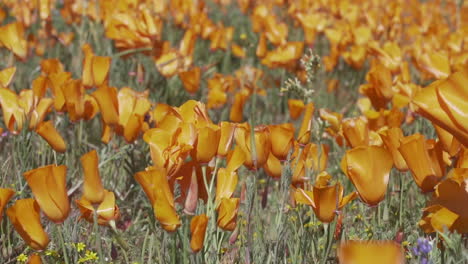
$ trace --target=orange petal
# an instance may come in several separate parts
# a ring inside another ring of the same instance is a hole
[[[385,148],[376,146],[362,146],[347,151],[343,159],[344,172],[348,177],[356,188],[362,201],[371,206],[378,205],[385,197],[386,192],[389,179],[389,173],[393,165],[392,156]],[[369,162],[371,160],[374,162]]]
[[[24,25],[20,22],[14,22],[0,27],[0,42],[3,46],[12,51],[15,55],[24,60],[27,56],[27,41],[24,37]]]
[[[66,144],[64,140],[53,125],[51,120],[44,122],[43,122],[38,125],[36,129],[36,131],[40,136],[46,140],[49,145],[56,151],[62,153],[66,152]]]
[[[219,206],[217,210],[218,210],[218,214],[217,225],[222,229],[228,231],[232,231],[235,229],[237,222],[237,216],[240,199],[238,198],[223,198],[221,201]]]
[[[49,242],[49,238],[47,234],[44,230],[41,224],[40,219],[40,209],[38,204],[34,199],[28,198],[30,199],[21,199],[16,201],[13,206],[7,209],[7,214],[11,222],[14,226],[16,230],[28,245],[32,248],[36,250],[44,250],[47,246]]]
[[[281,125],[270,125],[269,127],[271,138],[274,139],[271,143],[271,152],[277,159],[282,160],[286,160],[287,157],[292,147],[293,142],[294,138],[294,127],[290,124],[285,124]]]
[[[59,166],[53,165],[49,165],[28,171],[23,174],[32,191],[37,202],[46,216],[52,221],[56,223],[61,223],[65,221],[69,214],[70,210],[70,205],[67,193],[66,184],[66,173],[67,167],[63,165]]]
[[[98,156],[96,151],[93,150],[83,155],[80,159],[83,169],[84,173],[83,190],[83,195],[84,199],[85,199],[91,203],[95,204],[101,203],[105,197],[104,189],[102,185],[101,179],[98,167]]]
[[[304,103],[302,100],[296,99],[288,99],[288,103],[289,111],[291,119],[296,120],[302,113],[305,107]]]
[[[6,206],[6,205],[10,199],[11,199],[15,192],[14,191],[14,190],[7,188],[0,188],[0,224],[3,215],[3,211]]]
[[[298,142],[299,143],[303,145],[309,143],[311,135],[312,124],[314,111],[314,104],[312,103],[308,103],[305,107],[305,112],[297,138]]]
[[[0,71],[0,85],[4,87],[7,87],[11,83],[16,72],[16,67],[8,67],[10,68],[6,68]]]
[[[427,144],[423,135],[419,134],[415,134],[405,138],[400,139],[400,145],[399,150],[401,154],[405,160],[408,167],[411,171],[416,183],[420,187],[423,192],[431,192],[438,181],[432,162],[428,152],[428,148]]]
[[[106,86],[107,85],[101,85],[96,91],[91,94],[96,100],[99,106],[104,122],[109,125],[114,125],[118,124],[119,120],[118,113],[118,106],[117,93],[115,88]]]
[[[234,192],[238,182],[238,176],[236,172],[230,171],[224,168],[220,168],[218,171],[216,183],[217,183],[216,190],[216,201],[220,202],[219,201],[224,198],[231,198],[231,197]]]
[[[282,166],[280,160],[274,155],[270,151],[267,162],[264,164],[263,168],[267,174],[268,175],[273,178],[275,178],[277,179],[281,177],[282,173]]]
[[[200,87],[201,71],[200,67],[195,67],[191,70],[182,72],[179,73],[179,77],[181,80],[186,91],[192,94],[196,93]]]
[[[205,236],[207,226],[209,218],[204,214],[200,215],[198,215],[192,218],[190,225],[191,237],[190,245],[193,252],[195,253],[201,250],[203,247]]]
[[[397,169],[401,171],[407,171],[408,167],[404,159],[399,150],[400,144],[400,140],[405,137],[404,136],[402,131],[400,127],[396,128],[390,128],[379,132],[379,134],[385,146],[390,152],[392,155],[394,164]]]

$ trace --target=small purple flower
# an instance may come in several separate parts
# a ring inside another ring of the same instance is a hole
[[[428,239],[424,238],[418,238],[416,246],[412,248],[412,251],[414,255],[420,257],[420,263],[423,264],[429,264],[431,263],[428,258],[430,251],[431,253],[432,247],[431,243]]]

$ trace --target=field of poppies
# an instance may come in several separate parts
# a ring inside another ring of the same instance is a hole
[[[458,0],[43,0],[1,0],[0,13],[0,263],[140,263],[316,263],[325,264],[468,263],[468,1]]]

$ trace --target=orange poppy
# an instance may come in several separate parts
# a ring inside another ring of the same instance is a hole
[[[191,237],[190,246],[193,252],[196,253],[202,249],[204,243],[206,231],[209,219],[205,214],[201,214],[196,216],[192,218],[190,225]]]
[[[52,221],[56,223],[61,223],[65,221],[69,214],[70,210],[70,205],[67,193],[66,184],[66,173],[67,167],[64,165],[59,166],[55,165],[49,165],[25,172],[24,176],[34,195],[37,202],[46,216]]]
[[[6,68],[0,71],[0,86],[7,87],[8,87],[10,83],[11,83],[16,72],[16,67],[8,67],[10,68]]]
[[[208,126],[204,126],[197,129],[198,134],[196,143],[192,152],[192,157],[198,162],[202,164],[207,164],[216,154],[218,150],[221,133],[219,126],[215,125],[210,125]]]
[[[400,141],[403,137],[404,138],[403,132],[400,127],[396,127],[394,128],[390,128],[379,132],[379,134],[388,151],[392,154],[394,164],[397,169],[401,171],[407,171],[408,167],[404,159],[399,150],[400,145]]]
[[[287,157],[293,145],[294,137],[294,126],[289,123],[288,124],[274,125],[269,125],[270,134],[271,138],[274,139],[271,143],[271,153],[280,160],[286,160]]]
[[[343,120],[342,125],[342,131],[345,138],[349,146],[353,148],[360,146],[369,146],[369,129],[367,120],[362,117],[357,117],[355,118],[351,118]]]
[[[0,188],[0,222],[1,222],[3,215],[3,210],[10,199],[11,199],[15,192],[14,191],[14,190],[7,188]]]
[[[80,219],[84,219],[92,224],[94,221],[94,213],[98,214],[97,215],[97,220],[99,225],[107,225],[111,221],[117,220],[120,216],[120,211],[115,201],[115,196],[113,192],[104,189],[104,197],[102,201],[98,205],[96,209],[92,202],[88,200],[84,195],[78,200],[75,201],[81,213]]]
[[[136,173],[134,176],[136,181],[141,185],[149,199],[153,207],[155,216],[160,223],[163,229],[169,232],[175,231],[181,224],[179,217],[175,209],[174,197],[169,185],[167,178],[167,172],[163,169],[149,169],[149,170]]]
[[[34,254],[30,255],[29,259],[28,257],[28,262],[26,263],[31,264],[42,264],[42,261],[40,255],[36,254],[35,252]]]
[[[430,147],[424,136],[419,133],[400,139],[400,144],[399,151],[405,160],[407,165],[411,172],[416,183],[421,189],[424,192],[429,192],[433,191],[435,186],[443,176],[441,170],[439,174],[436,165],[429,152]]]
[[[222,157],[226,156],[233,142],[235,132],[236,128],[236,125],[232,123],[224,121],[220,123],[220,131],[221,129],[220,135],[220,139],[218,147],[217,154]]]
[[[66,144],[64,140],[52,123],[52,121],[48,120],[50,121],[46,121],[39,124],[36,129],[36,133],[46,140],[49,145],[56,151],[62,153],[66,152]]]
[[[240,126],[236,129],[235,136],[236,142],[239,147],[245,152],[246,158],[244,164],[247,167],[251,169],[257,169],[262,167],[266,162],[271,149],[270,134],[269,130],[267,126],[258,126],[254,128],[254,135],[255,151],[252,147],[251,136],[251,128],[247,125],[245,126]]]
[[[228,231],[232,231],[235,229],[237,222],[237,216],[240,199],[238,198],[222,198],[218,208],[218,216],[217,225],[222,229]]]
[[[385,148],[377,146],[360,146],[347,151],[341,163],[341,168],[356,188],[362,201],[370,206],[377,206],[385,197],[389,180],[389,174],[393,164],[392,156]]]
[[[179,74],[179,78],[180,78],[186,91],[192,94],[196,93],[200,87],[201,71],[200,67],[194,67],[192,70],[180,72]]]
[[[0,27],[0,43],[5,47],[13,52],[17,56],[21,59],[25,60],[27,56],[28,47],[27,46],[27,41],[24,37],[24,25],[20,22],[14,22]]]
[[[93,204],[99,204],[104,200],[105,196],[105,191],[103,187],[99,171],[98,164],[98,156],[96,151],[93,150],[83,155],[80,159],[83,169],[84,173],[83,190],[83,198]]]
[[[82,50],[84,54],[83,67],[82,80],[84,86],[88,87],[106,85],[108,77],[111,63],[111,57],[95,56],[93,51],[90,45],[86,43],[83,45]]]
[[[302,100],[296,99],[288,99],[288,106],[291,119],[296,120],[302,113],[305,107],[304,103]]]
[[[305,145],[310,142],[311,135],[312,125],[314,110],[315,108],[313,102],[309,103],[305,106],[305,112],[298,135],[297,140],[299,144]]]
[[[455,168],[449,172],[446,179],[436,185],[433,197],[429,202],[428,207],[424,209],[423,216],[419,224],[426,233],[431,233],[436,231],[443,232],[445,227],[452,232],[467,233],[468,231],[468,214],[466,211],[466,205],[468,201],[468,193],[467,189],[468,175],[468,169],[462,168]]]
[[[116,125],[119,123],[118,106],[117,92],[114,87],[110,87],[106,85],[100,85],[98,89],[91,94],[95,99],[100,109],[103,121],[108,125]]]
[[[44,230],[41,224],[40,219],[40,208],[38,204],[34,199],[29,198],[27,199],[21,199],[16,201],[12,206],[8,208],[6,212],[10,220],[14,226],[16,230],[27,244],[32,248],[36,250],[44,250],[47,246],[49,242],[49,238],[47,234]]]
[[[357,193],[353,192],[344,197],[344,190],[342,185],[338,182],[330,186],[331,176],[325,172],[321,172],[317,177],[316,182],[310,192],[303,189],[299,188],[294,191],[295,201],[300,204],[306,204],[312,207],[315,214],[319,220],[325,223],[331,223],[335,217],[335,214],[347,204],[357,197]]]

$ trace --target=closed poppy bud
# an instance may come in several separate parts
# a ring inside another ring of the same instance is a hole
[[[277,179],[281,177],[282,173],[282,168],[281,161],[274,155],[270,151],[267,162],[263,165],[263,168],[267,174],[268,175],[273,178],[275,178]]]
[[[14,226],[16,230],[27,244],[32,248],[36,250],[44,250],[47,246],[49,242],[49,238],[47,234],[44,230],[41,224],[40,219],[40,207],[34,199],[28,198],[30,199],[21,199],[16,201],[14,205],[7,209],[7,214],[10,220]]]
[[[378,241],[374,240],[368,241],[363,241],[352,240],[341,243],[337,253],[340,264],[354,264],[352,263],[367,264],[377,263],[384,264],[404,264],[404,253],[401,245],[391,240],[385,241]]]
[[[221,131],[219,127],[215,125],[209,125],[211,126],[206,126],[198,128],[198,133],[197,142],[193,154],[193,158],[198,162],[202,164],[207,164],[216,154],[218,149],[221,133]]]
[[[290,124],[283,124],[281,125],[273,125],[269,126],[270,135],[273,140],[271,142],[271,152],[277,159],[282,160],[286,160],[286,159],[293,144],[294,136],[294,127]]]
[[[299,118],[303,111],[305,107],[304,103],[302,100],[296,99],[288,99],[288,105],[290,116],[291,119],[295,120]]]
[[[31,255],[28,260],[27,264],[42,264],[41,257],[37,254],[35,253]]]
[[[7,188],[0,188],[0,224],[2,219],[3,214],[3,210],[8,202],[12,197],[14,194],[14,190]]]
[[[46,216],[52,221],[56,223],[62,223],[68,217],[70,210],[70,206],[66,186],[66,173],[67,167],[63,165],[59,166],[53,165],[50,165],[42,167],[23,173],[25,178],[32,191],[37,202]]]
[[[369,146],[369,130],[367,121],[363,117],[353,118],[344,120],[342,124],[342,128],[343,134],[349,146],[353,148],[360,146]]]
[[[204,214],[200,215],[198,215],[192,218],[190,226],[191,234],[191,238],[190,245],[193,252],[196,253],[202,249],[203,247],[205,236],[207,226],[209,218]]]
[[[236,129],[236,125],[232,123],[228,122],[221,122],[220,125],[221,132],[218,148],[217,154],[220,156],[225,157],[227,154],[232,144],[234,136],[234,133]]]
[[[400,139],[404,138],[403,132],[402,132],[401,128],[397,127],[393,128],[390,128],[379,132],[379,134],[385,146],[390,152],[393,158],[393,161],[396,168],[401,171],[407,171],[408,167],[403,157],[398,149],[399,149],[400,145]]]
[[[424,136],[418,133],[404,138],[400,139],[400,145],[399,150],[401,154],[405,160],[408,167],[411,171],[414,179],[416,183],[420,188],[424,192],[432,192],[435,186],[440,179],[438,179],[436,172],[433,166],[433,161],[432,161],[428,151],[428,146],[424,137]]]
[[[102,202],[105,195],[98,167],[98,156],[96,151],[93,150],[83,155],[80,159],[84,171],[83,192],[83,197],[92,204],[96,203],[97,204]]]
[[[237,222],[237,218],[238,210],[240,199],[238,198],[223,198],[217,210],[218,210],[218,216],[217,225],[222,229],[228,231],[232,231],[235,229]]]
[[[371,206],[377,206],[385,197],[386,192],[389,179],[389,173],[393,165],[392,155],[384,148],[376,146],[362,146],[347,151],[342,161],[341,165],[342,169],[353,184],[355,186],[362,201]]]
[[[169,185],[167,178],[167,172],[163,169],[150,169],[150,170],[139,172],[134,175],[136,181],[142,186],[152,205],[156,219],[160,222],[162,228],[169,232],[175,231],[181,224],[179,217],[175,209],[174,197]]]
[[[310,103],[306,105],[305,109],[305,113],[302,121],[297,140],[299,144],[306,145],[310,141],[312,125],[314,109],[314,103]]]
[[[198,181],[196,173],[196,169],[192,166],[192,173],[190,179],[190,185],[189,185],[184,206],[184,213],[191,215],[193,215],[195,212],[197,205],[199,196],[198,193]]]
[[[80,210],[81,214],[81,218],[91,223],[95,222],[94,221],[94,212],[96,211],[98,223],[100,225],[107,225],[111,221],[117,220],[120,216],[120,211],[118,207],[115,202],[115,196],[113,192],[104,189],[104,198],[101,202],[96,209],[91,202],[87,200],[84,196],[79,200],[75,201]]]
[[[64,140],[60,134],[58,132],[52,123],[52,121],[48,120],[50,121],[43,122],[38,125],[36,129],[36,131],[40,136],[46,140],[49,145],[56,151],[62,153],[66,152],[66,144]]]

